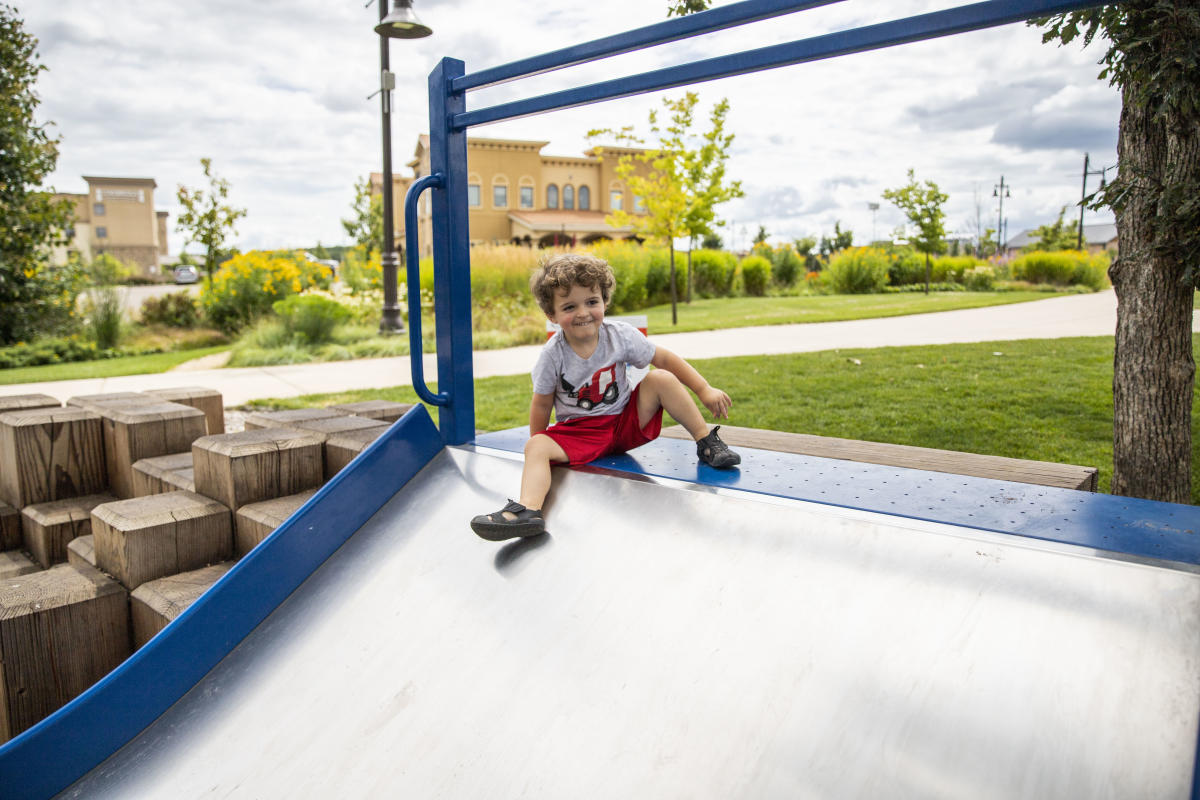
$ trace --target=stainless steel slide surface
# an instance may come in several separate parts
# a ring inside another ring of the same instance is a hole
[[[1192,790],[1200,704],[1200,576],[1195,567],[1118,557],[1066,545],[639,476],[559,469],[548,509],[550,535],[499,547],[476,538],[465,524],[471,515],[499,507],[520,483],[518,456],[452,447],[442,452],[181,700],[122,749],[62,794],[67,797],[755,798],[876,797],[1187,798]]]

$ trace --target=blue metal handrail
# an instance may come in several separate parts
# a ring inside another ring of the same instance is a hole
[[[417,180],[410,186],[405,199],[405,218],[407,293],[412,387],[424,402],[443,407],[450,406],[451,393],[445,390],[435,394],[426,386],[423,373],[423,342],[421,328],[421,302],[419,258],[418,202],[423,191],[430,188],[441,188],[445,185],[443,177],[440,173],[425,176]]]
[[[729,5],[651,25],[462,76],[451,82],[451,91],[461,92],[540,74],[567,67],[744,24],[844,1],[840,0],[744,0]]]
[[[472,126],[527,116],[552,110],[568,108],[742,74],[967,32],[1100,5],[1096,0],[988,0],[978,3],[704,60],[455,114],[450,121],[450,130],[464,130]],[[473,80],[479,75],[502,74],[515,79],[515,66],[530,63],[535,69],[540,60],[535,58],[462,77],[463,86],[477,85]],[[678,37],[638,45],[644,47]]]

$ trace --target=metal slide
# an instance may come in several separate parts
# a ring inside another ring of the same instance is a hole
[[[605,470],[559,471],[549,509],[550,535],[497,548],[472,536],[464,523],[469,514],[497,505],[520,480],[520,459],[514,454],[470,447],[444,449],[240,645],[162,717],[62,795],[68,797],[770,798],[990,797],[1185,798],[1191,794],[1200,702],[1200,575],[1194,567],[1108,555],[1084,548]]]

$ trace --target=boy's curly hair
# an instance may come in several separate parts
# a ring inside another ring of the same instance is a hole
[[[615,277],[609,263],[599,258],[585,254],[569,253],[555,256],[542,263],[530,277],[530,287],[536,300],[543,311],[549,316],[553,314],[555,297],[560,290],[569,291],[573,286],[598,287],[604,303],[607,308],[615,283]]]

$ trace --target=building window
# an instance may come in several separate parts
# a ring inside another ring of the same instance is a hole
[[[634,196],[634,213],[645,213],[645,204],[643,198],[639,196]]]
[[[528,209],[532,209],[534,206],[534,188],[530,186],[522,186],[520,189],[520,196],[519,200],[521,208]]]
[[[104,203],[100,202],[93,203],[93,212],[94,216],[105,216],[105,208]]]
[[[95,228],[97,237],[101,239],[107,238],[107,230],[105,226],[99,226]]]
[[[590,210],[590,192],[588,186],[582,186],[579,188],[578,199],[578,206],[580,210]]]
[[[481,188],[479,184],[469,184],[467,188],[468,207],[477,207],[481,206]]]
[[[575,204],[574,191],[574,187],[568,184],[563,187],[563,208],[573,210]]]
[[[554,184],[550,184],[547,188],[547,208],[552,209],[556,209],[559,207],[558,194],[558,187]]]
[[[623,206],[623,192],[618,190],[610,191],[610,204],[611,210],[616,211],[622,210]]]
[[[503,185],[493,185],[493,206],[497,208],[506,208],[508,204],[507,197],[507,186]]]

